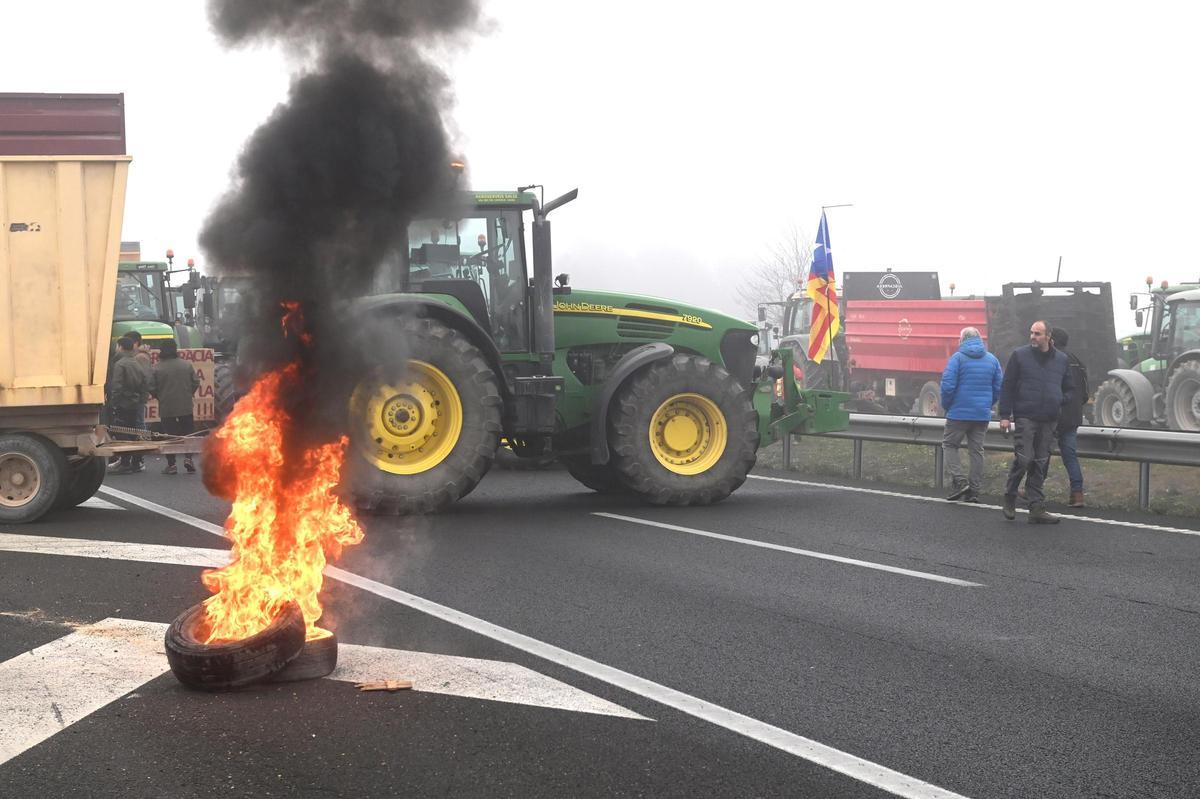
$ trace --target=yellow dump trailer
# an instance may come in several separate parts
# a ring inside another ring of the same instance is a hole
[[[72,506],[89,498],[103,482],[106,454],[114,450],[103,428],[97,428],[104,398],[129,156],[125,155],[122,95],[0,95],[0,523],[33,521],[54,507]]]

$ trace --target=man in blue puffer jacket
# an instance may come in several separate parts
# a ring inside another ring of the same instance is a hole
[[[1050,446],[1062,408],[1071,403],[1076,390],[1066,354],[1053,347],[1048,323],[1040,320],[1033,323],[1030,329],[1030,345],[1014,351],[1006,367],[999,405],[1000,426],[1007,432],[1011,425],[1014,429],[1014,458],[1007,481],[1003,509],[1005,519],[1014,520],[1017,494],[1022,478],[1025,478],[1025,494],[1030,503],[1029,523],[1058,524],[1059,518],[1045,510],[1043,487],[1049,460]]]
[[[959,350],[949,359],[941,377],[941,401],[947,415],[943,442],[944,462],[954,485],[948,499],[977,502],[981,487],[984,463],[984,441],[993,406],[999,398],[1002,385],[1002,370],[998,360],[987,351],[978,328],[968,327],[961,330]],[[968,443],[970,465],[969,478],[963,474],[960,451],[964,437]]]

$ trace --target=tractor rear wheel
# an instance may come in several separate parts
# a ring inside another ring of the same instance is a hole
[[[214,369],[214,411],[216,420],[221,423],[231,413],[238,398],[234,381],[234,367],[229,361],[216,362]]]
[[[740,486],[755,463],[759,442],[758,419],[747,390],[722,367],[703,357],[681,354],[659,361],[636,374],[619,390],[608,420],[613,467],[625,487],[654,505],[703,505],[721,501]]]
[[[1200,431],[1200,361],[1189,361],[1182,364],[1173,371],[1170,377],[1166,393],[1166,412],[1168,423],[1171,429],[1191,432]]]
[[[1102,427],[1130,427],[1137,426],[1136,402],[1132,391],[1122,380],[1111,378],[1099,385],[1094,398],[1094,411],[1096,420]]]
[[[431,513],[466,495],[477,485],[494,461],[500,435],[502,403],[497,377],[480,351],[459,332],[432,318],[409,318],[396,322],[395,341],[405,350],[407,361],[374,369],[356,385],[350,403],[353,462],[350,484],[358,508],[365,511],[389,514]]]
[[[625,490],[621,482],[620,477],[611,464],[593,464],[589,455],[562,455],[558,458],[570,475],[580,483],[586,487],[600,493],[619,493]]]

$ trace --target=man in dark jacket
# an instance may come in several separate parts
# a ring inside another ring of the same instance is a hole
[[[135,357],[135,343],[131,338],[123,336],[118,341],[117,359],[113,364],[109,390],[110,420],[113,425],[130,428],[138,428],[138,410],[148,399],[148,381],[146,373]],[[145,469],[134,454],[123,454],[118,464],[111,468],[114,474],[127,474]],[[134,436],[119,433],[119,437],[128,439]]]
[[[1007,481],[1003,507],[1004,518],[1014,520],[1017,492],[1024,477],[1026,496],[1030,502],[1029,523],[1058,524],[1059,518],[1046,511],[1043,487],[1048,465],[1050,447],[1062,407],[1073,400],[1074,386],[1066,355],[1052,347],[1049,324],[1040,320],[1032,324],[1030,330],[1030,345],[1014,351],[1006,366],[999,405],[1000,426],[1007,433],[1011,426],[1014,431],[1014,458]]]
[[[999,397],[1002,384],[1002,371],[998,360],[986,350],[978,329],[966,326],[960,333],[960,348],[949,360],[941,377],[941,403],[947,414],[943,443],[944,460],[954,485],[947,499],[977,502],[981,488],[984,464],[984,441],[994,405]],[[968,443],[970,465],[969,478],[963,474],[959,450],[965,437]]]
[[[1059,419],[1056,434],[1059,452],[1070,481],[1070,493],[1069,506],[1076,508],[1084,506],[1084,496],[1083,475],[1077,452],[1077,431],[1083,420],[1082,408],[1090,400],[1090,388],[1085,367],[1077,356],[1067,350],[1069,339],[1068,331],[1056,327],[1052,330],[1051,339],[1054,347],[1067,355],[1075,390],[1069,402],[1063,406]]]
[[[194,431],[193,396],[200,383],[192,363],[179,359],[176,341],[168,340],[161,345],[158,364],[154,369],[152,387],[158,401],[162,432],[172,435],[188,435]],[[164,474],[177,475],[176,457],[168,453]],[[190,453],[184,456],[184,467],[189,474],[196,470]]]

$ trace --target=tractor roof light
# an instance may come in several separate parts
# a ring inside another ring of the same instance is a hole
[[[1153,284],[1153,278],[1151,275],[1147,275],[1145,279],[1145,282],[1148,287],[1151,287]]]
[[[1162,280],[1160,286],[1161,290],[1165,291],[1169,288],[1169,284],[1167,280]]]

